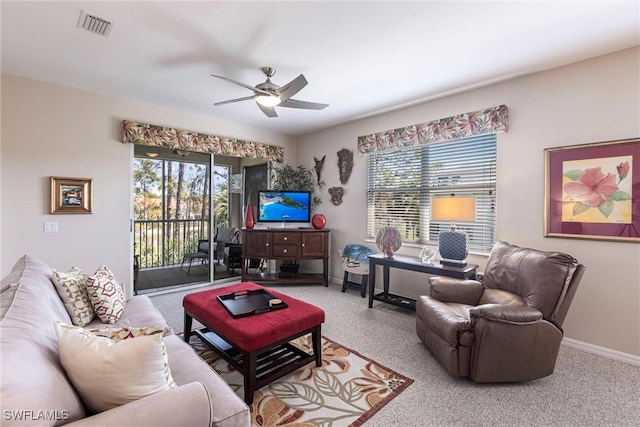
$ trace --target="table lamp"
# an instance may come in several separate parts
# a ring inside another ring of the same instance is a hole
[[[441,264],[447,266],[462,267],[466,266],[466,258],[468,254],[468,239],[466,233],[456,230],[455,221],[476,221],[476,199],[472,197],[457,197],[453,194],[449,197],[443,197],[433,198],[431,202],[431,221],[451,221],[451,231],[444,231],[439,234],[439,250],[441,258]]]

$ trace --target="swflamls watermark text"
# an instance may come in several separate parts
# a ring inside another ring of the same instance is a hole
[[[23,421],[65,420],[68,420],[70,416],[68,410],[4,410],[3,414],[4,420]]]

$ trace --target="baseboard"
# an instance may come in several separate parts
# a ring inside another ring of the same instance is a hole
[[[624,362],[636,366],[640,366],[640,356],[636,356],[632,354],[622,352],[599,346],[564,337],[562,341],[562,345],[580,350],[592,354],[604,357],[609,359]],[[342,278],[330,277],[330,282],[340,285],[342,285]]]
[[[630,364],[636,366],[640,366],[640,356],[636,356],[631,354],[625,353],[599,346],[564,337],[562,341],[563,345],[596,355]]]

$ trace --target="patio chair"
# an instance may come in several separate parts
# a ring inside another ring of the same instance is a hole
[[[197,252],[188,253],[184,255],[180,268],[182,270],[185,262],[188,261],[189,263],[187,275],[190,275],[190,271],[193,261],[200,258],[202,264],[209,260],[209,241],[201,238],[198,242]]]
[[[235,274],[235,268],[240,268],[242,265],[242,244],[229,243],[224,249],[224,264],[226,267],[227,271],[231,270],[231,274]]]
[[[215,248],[215,259],[219,262],[224,259],[224,254],[225,248],[228,243],[238,243],[239,237],[239,229],[232,227],[219,227],[214,238]]]

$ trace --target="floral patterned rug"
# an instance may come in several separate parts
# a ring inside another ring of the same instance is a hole
[[[414,381],[366,357],[322,336],[323,356],[323,367],[318,367],[311,363],[258,390],[254,396],[254,402],[251,406],[252,426],[360,426],[410,385]],[[205,361],[211,365],[229,384],[239,396],[243,397],[243,377],[231,366],[197,338],[192,338],[191,344]],[[308,352],[312,352],[311,337],[302,337],[292,342],[298,347]]]

